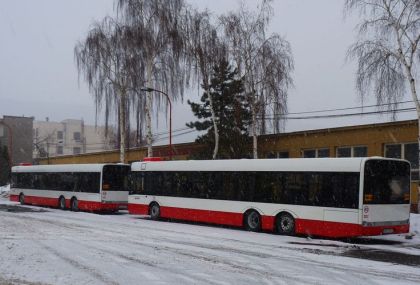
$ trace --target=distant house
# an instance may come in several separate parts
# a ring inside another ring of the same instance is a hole
[[[53,122],[48,120],[48,117],[45,121],[35,121],[33,125],[33,142],[34,146],[33,155],[33,159],[47,158],[65,155],[75,155],[93,152],[103,151],[111,149],[111,144],[105,137],[105,132],[104,127],[97,127],[90,125],[85,125],[83,120],[67,119],[60,122]]]
[[[0,118],[0,145],[7,146],[9,151],[9,155],[11,159],[13,165],[17,165],[24,162],[32,162],[32,155],[33,151],[32,138],[33,117],[3,116],[3,118]]]

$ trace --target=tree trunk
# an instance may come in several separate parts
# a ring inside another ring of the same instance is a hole
[[[146,102],[146,130],[147,136],[146,134],[148,153],[147,157],[152,157],[153,155],[152,142],[152,119],[151,119],[153,95],[153,94],[149,92],[147,93]],[[152,76],[151,71],[152,73],[152,67],[150,62],[147,67],[147,86],[145,87],[153,88],[152,83],[152,79],[151,81]]]
[[[253,157],[254,159],[258,159],[258,154],[257,135],[257,123],[255,105],[253,101],[251,108],[252,110],[252,127],[253,145]]]
[[[125,148],[126,128],[126,101],[126,97],[125,90],[121,90],[120,96],[119,117],[120,140],[120,161],[121,163],[125,163]]]
[[[418,167],[416,170],[419,174],[420,175],[419,171],[420,167],[420,103],[418,99],[416,90],[415,81],[414,77],[412,75],[411,70],[412,72],[411,66],[410,66],[404,62],[404,65],[406,69],[407,77],[409,81],[410,89],[412,97],[412,99],[415,103],[417,113],[418,127],[418,139],[417,137],[418,143]],[[418,185],[417,190],[420,194],[420,189]]]
[[[213,154],[212,158],[213,160],[217,158],[219,146],[219,136],[218,127],[216,119],[215,111],[214,110],[213,99],[210,93],[209,87],[207,81],[207,79],[205,79],[205,83],[206,85],[204,89],[205,89],[208,95],[209,101],[209,105],[211,113],[213,124],[214,132],[214,136],[215,142]]]

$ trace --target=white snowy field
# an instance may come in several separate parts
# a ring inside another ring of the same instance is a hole
[[[30,212],[24,211],[15,203],[8,202],[4,198],[0,200],[0,284],[189,284],[419,284],[420,276],[420,215],[412,215],[412,231],[415,237],[407,240],[404,235],[359,239],[348,242],[323,239],[309,239],[302,237],[288,237],[265,233],[254,233],[236,229],[162,221],[158,222],[125,214],[117,215],[104,215],[25,206]]]

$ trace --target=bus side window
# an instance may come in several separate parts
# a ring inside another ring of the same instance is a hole
[[[130,194],[144,194],[144,173],[142,172],[131,172],[129,175],[129,188]]]
[[[11,176],[11,188],[15,188],[19,187],[17,185],[17,173],[12,173]]]

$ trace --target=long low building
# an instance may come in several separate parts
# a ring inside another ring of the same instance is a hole
[[[411,199],[413,213],[418,211],[419,191],[418,187],[419,179],[418,146],[417,140],[418,128],[415,120],[353,126],[303,131],[259,136],[258,143],[260,158],[290,158],[339,157],[354,157],[379,156],[395,158],[402,158],[410,161],[412,168]],[[53,157],[48,160],[40,160],[41,164],[51,163],[55,164],[64,163],[94,163],[119,162],[119,151],[108,151],[89,154]],[[200,151],[202,147],[194,143],[175,144],[173,159],[188,159]],[[127,150],[127,163],[143,159],[147,154],[146,147]],[[154,155],[169,158],[169,146],[154,147]]]

